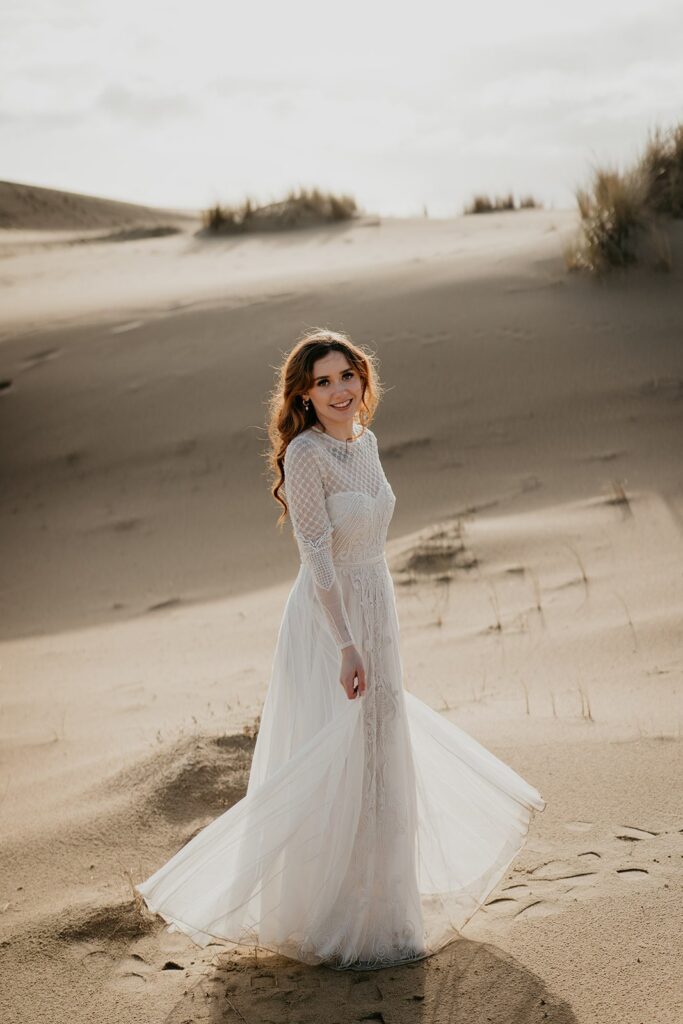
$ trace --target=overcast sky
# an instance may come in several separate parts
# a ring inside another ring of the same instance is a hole
[[[544,0],[491,0],[477,3],[347,0],[334,6],[321,0],[188,0],[160,3],[123,0],[0,0],[0,178],[153,204],[194,207],[252,197],[265,202],[300,184],[352,193],[367,211],[398,214],[456,215],[475,192],[532,194],[549,206],[573,207],[575,186],[584,184],[593,163],[625,165],[640,151],[650,128],[683,121],[683,3],[676,0],[574,0],[561,8]]]

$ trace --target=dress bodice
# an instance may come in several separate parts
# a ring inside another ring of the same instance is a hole
[[[333,634],[341,648],[353,642],[337,584],[337,568],[350,564],[372,564],[383,558],[386,539],[396,500],[380,462],[376,437],[370,429],[356,424],[354,428],[355,440],[342,441],[311,426],[293,439],[286,449],[284,463],[285,478],[283,488],[302,562],[311,568],[319,596],[331,623]]]
[[[304,434],[315,444],[323,485],[325,505],[332,525],[331,546],[333,560],[337,565],[374,559],[383,555],[389,525],[393,514],[396,499],[382,468],[375,435],[369,428],[358,428],[354,442],[345,442],[310,427]]]

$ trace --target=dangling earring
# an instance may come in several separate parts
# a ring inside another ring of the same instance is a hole
[[[308,411],[310,406],[310,399],[307,399],[302,396],[302,401],[304,405],[305,410]]]

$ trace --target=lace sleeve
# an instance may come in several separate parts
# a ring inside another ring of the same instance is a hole
[[[314,580],[315,591],[324,611],[333,637],[340,650],[355,643],[350,626],[332,557],[331,549],[332,525],[327,512],[321,475],[314,449],[310,443],[294,440],[286,449],[284,463],[285,480],[284,487],[293,529],[302,561],[310,566]]]

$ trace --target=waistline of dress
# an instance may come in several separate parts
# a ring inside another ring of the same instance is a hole
[[[386,561],[386,556],[384,552],[377,555],[365,558],[359,561],[333,560],[336,568],[358,567],[362,567],[370,565],[379,564]]]
[[[358,568],[382,564],[387,564],[386,559],[386,553],[383,552],[377,555],[367,557],[361,560],[355,561],[337,559],[333,559],[333,564],[335,569]],[[310,563],[307,559],[303,559],[300,564],[300,568],[306,568],[311,569]]]

